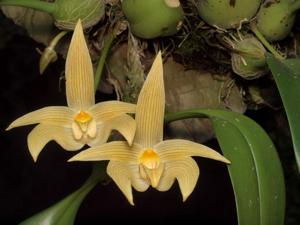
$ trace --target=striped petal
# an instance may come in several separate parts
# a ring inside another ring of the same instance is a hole
[[[172,172],[171,174],[172,170],[165,170],[160,180],[159,185],[155,188],[158,190],[163,192],[167,191],[171,188],[174,183],[176,179],[176,177]],[[165,169],[171,168],[170,167],[169,165],[168,167],[168,163],[164,163],[167,164],[165,165]]]
[[[108,139],[111,133],[111,129],[108,128],[104,125],[106,124],[99,124],[98,126],[97,124],[97,129],[95,138],[89,138],[89,140],[87,144],[91,147],[93,147],[101,145],[107,142]]]
[[[31,154],[35,162],[37,160],[38,156],[46,144],[52,140],[56,141],[60,146],[66,150],[71,151],[73,151],[81,149],[84,144],[81,143],[75,140],[72,134],[72,130],[69,128],[65,128],[60,126],[44,124],[39,124],[29,133],[27,141],[28,141],[28,147]]]
[[[178,180],[179,185],[182,195],[184,201],[187,199],[194,189],[196,185],[199,175],[199,169],[197,164],[192,158],[188,157],[187,158],[180,160],[173,161],[169,163],[166,163],[165,167],[165,171],[163,176],[160,181],[159,186],[156,188],[160,191],[168,191],[174,182],[175,178]]]
[[[123,164],[124,163],[110,161],[108,165],[107,170],[108,175],[112,178],[122,192],[124,194],[131,205],[134,205],[132,192],[130,171],[129,171],[127,166]]]
[[[48,107],[45,107],[27,114],[19,118],[12,122],[6,130],[9,130],[16,127],[34,124],[39,123],[59,125],[63,127],[71,127],[71,125],[73,121],[73,115],[74,113],[70,108],[61,106],[52,106]]]
[[[98,124],[97,126],[96,137],[92,139],[90,138],[88,143],[87,143],[90,147],[95,146],[106,143],[112,131],[112,130],[116,130],[123,135],[123,136],[127,141],[130,145],[132,145],[133,139],[135,134],[136,124],[135,120],[130,116],[125,114],[122,114],[114,118],[103,123]]]
[[[88,110],[93,116],[97,122],[104,122],[108,120],[110,120],[122,114],[127,113],[135,113],[136,109],[136,105],[135,104],[127,103],[119,101],[104,101],[106,102],[101,102],[96,104],[93,106]]]
[[[122,135],[127,141],[130,146],[132,145],[133,139],[135,135],[136,126],[136,122],[131,116],[124,114],[117,117],[116,118],[106,122],[107,125],[110,130],[116,130],[122,134]]]
[[[143,192],[147,190],[149,186],[149,184],[139,176],[138,167],[137,165],[129,165],[125,163],[110,161],[107,168],[107,172],[111,178],[112,178],[119,188],[127,198],[131,205],[134,205],[133,201],[132,190],[131,186],[132,186],[137,190],[141,192]]]
[[[163,67],[161,53],[159,52],[156,57],[140,93],[138,99],[136,113],[137,130],[136,131],[135,142],[140,144],[144,147],[151,147],[158,142],[162,141],[163,135],[163,124],[164,116],[165,100],[165,96],[163,76]]]
[[[94,92],[94,84],[93,69],[91,60],[83,32],[83,29],[80,20],[79,20],[75,28],[71,41],[66,60],[66,66],[65,70],[66,74],[66,93],[68,106],[76,110],[86,111],[86,110],[95,103]]]
[[[163,141],[154,146],[154,150],[155,149],[158,151],[159,155],[163,161],[178,160],[188,156],[198,156],[206,158],[208,158],[227,163],[230,163],[230,161],[220,154],[212,149],[204,145],[200,144],[191,141],[185,140],[175,139],[173,140],[169,140]]]
[[[71,161],[99,161],[108,160],[121,162],[125,162],[129,164],[137,164],[138,155],[142,148],[138,145],[129,146],[127,142],[121,141],[114,141],[109,143],[108,143],[95,147],[90,148],[81,152],[70,159],[68,160]]]

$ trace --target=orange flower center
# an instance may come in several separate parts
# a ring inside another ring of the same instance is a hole
[[[154,169],[158,167],[160,162],[160,158],[156,152],[153,149],[149,148],[147,149],[146,149],[140,157],[139,160],[140,164],[142,164],[146,167],[150,169]]]
[[[80,111],[74,118],[75,121],[79,123],[86,123],[91,121],[92,120],[92,116],[89,114],[83,111]]]

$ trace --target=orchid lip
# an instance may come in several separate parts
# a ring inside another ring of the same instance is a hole
[[[97,129],[95,120],[93,118],[90,114],[84,111],[80,111],[80,112],[76,114],[74,118],[74,122],[72,124],[72,129],[74,137],[76,140],[80,140],[83,138],[87,139],[90,138],[95,138]]]

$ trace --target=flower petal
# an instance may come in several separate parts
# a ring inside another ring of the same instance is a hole
[[[125,162],[129,164],[137,164],[138,159],[138,155],[142,148],[138,145],[129,146],[127,142],[121,141],[114,141],[109,143],[108,143],[98,146],[90,148],[81,152],[70,159],[68,160],[71,161],[97,161],[110,160],[114,161]]]
[[[110,161],[107,167],[107,171],[108,175],[112,178],[119,188],[123,193],[124,194],[131,205],[134,205],[132,192],[131,181],[130,183],[131,177],[130,172],[125,164],[118,162]]]
[[[136,127],[136,121],[130,116],[126,114],[124,114],[117,117],[116,118],[106,122],[107,125],[108,123],[108,128],[111,130],[116,130],[121,133],[124,138],[125,138],[131,147],[133,140],[133,139],[135,135]]]
[[[173,161],[169,163],[166,163],[165,167],[165,171],[163,176],[160,181],[159,185],[156,189],[160,191],[168,191],[174,182],[175,178],[178,180],[179,185],[182,195],[184,201],[187,199],[194,189],[196,185],[199,175],[199,169],[197,164],[192,158],[188,157],[186,159]]]
[[[87,144],[92,147],[106,143],[112,131],[112,130],[116,130],[122,134],[130,145],[132,145],[132,142],[135,134],[136,124],[135,120],[131,117],[128,115],[124,114],[120,114],[120,115],[110,120],[103,123],[99,123],[97,126],[97,130],[96,130],[94,138],[90,138],[93,137],[90,135],[89,139]]]
[[[140,93],[138,99],[136,112],[137,132],[136,130],[135,142],[140,144],[144,147],[151,147],[158,142],[162,141],[163,135],[163,124],[164,118],[165,100],[165,96],[163,76],[163,67],[161,53],[159,52],[156,57]]]
[[[91,60],[88,49],[86,44],[82,26],[80,20],[79,20],[75,28],[71,41],[66,60],[66,66],[65,70],[66,74],[66,94],[67,98],[68,106],[74,109],[84,111],[86,110],[95,103],[94,92],[94,85],[93,68]]]
[[[127,103],[119,101],[104,101],[106,102],[101,102],[96,104],[93,106],[88,110],[92,115],[97,122],[104,122],[108,120],[110,120],[122,114],[127,113],[135,113],[136,109],[136,105],[135,104]]]
[[[81,143],[75,140],[72,134],[72,130],[69,128],[65,128],[60,126],[54,125],[43,124],[39,124],[29,133],[27,141],[28,141],[28,147],[31,154],[34,160],[35,161],[36,161],[41,151],[48,142],[52,140],[56,141],[60,146],[66,150],[71,151],[79,150],[84,144]]]
[[[156,188],[157,190],[162,191],[162,192],[167,191],[171,188],[174,183],[176,178],[175,176],[176,175],[172,173],[172,170],[166,170],[166,168],[170,168],[165,166],[165,170],[160,180],[159,184]],[[167,162],[166,164],[168,164]]]
[[[96,137],[97,133],[97,124],[95,120],[91,120],[88,124],[87,129],[87,131],[86,131],[89,139],[90,138],[92,139]]]
[[[72,125],[72,129],[73,137],[78,141],[83,137],[83,133],[79,125],[75,122],[73,122]]]
[[[158,167],[154,169],[150,169],[141,165],[140,166],[140,170],[142,170],[142,173],[148,178],[150,182],[152,187],[156,188],[158,185],[165,168],[163,163],[161,163]]]
[[[73,115],[74,113],[70,108],[62,106],[51,106],[49,107],[45,107],[41,109],[28,113],[12,122],[6,130],[9,130],[16,127],[34,124],[39,123],[58,125],[65,127],[71,127],[71,125],[73,121]]]
[[[183,157],[192,156],[198,156],[212,159],[227,163],[230,163],[230,161],[220,154],[212,149],[204,145],[200,144],[190,141],[186,140],[174,139],[173,140],[169,140],[163,141],[154,146],[154,148],[158,151],[159,155],[163,161],[178,160],[182,159]]]
[[[118,162],[114,161],[110,161],[107,168],[107,172],[110,176],[115,182],[123,193],[127,198],[130,203],[130,204],[134,205],[133,201],[132,192],[131,186],[133,186],[137,191],[142,192],[146,191],[149,187],[149,183],[145,180],[141,178],[139,173],[138,166],[136,165],[129,165],[126,163]]]
[[[143,179],[140,174],[139,167],[138,165],[128,165],[131,175],[131,182],[134,189],[140,192],[142,192],[146,191],[149,187],[150,186],[148,180]]]
[[[103,124],[101,124],[97,125],[97,129],[95,138],[89,138],[88,142],[87,144],[91,147],[95,147],[103,144],[106,143],[111,133],[111,129],[107,127],[105,123]]]

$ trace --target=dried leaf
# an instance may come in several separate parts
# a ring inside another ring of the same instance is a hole
[[[238,112],[243,113],[246,109],[241,92],[233,80],[227,75],[217,74],[213,74],[200,68],[199,70],[187,70],[180,64],[176,62],[170,57],[164,66],[164,74],[166,93],[167,112],[175,112],[186,109],[197,108],[229,109]],[[182,121],[177,121],[171,124],[170,125],[170,134],[190,139],[192,138],[197,141],[202,142],[210,139],[213,135],[213,130],[210,121],[206,119],[190,119]]]
[[[2,6],[1,8],[4,14],[8,17],[12,19],[16,24],[21,26],[25,28],[28,32],[31,37],[37,41],[42,43],[46,45],[51,41],[52,37],[55,32],[56,29],[53,24],[54,21],[52,17],[47,13],[23,7],[11,6]]]

